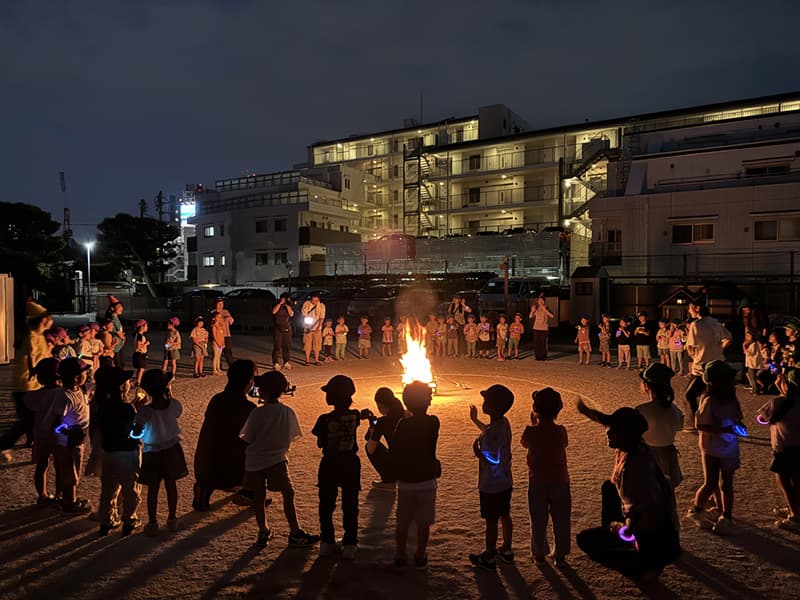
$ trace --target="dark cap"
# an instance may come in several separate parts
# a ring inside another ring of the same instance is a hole
[[[350,397],[354,395],[356,390],[353,380],[349,377],[344,375],[336,375],[328,381],[326,385],[322,386],[321,390],[330,394],[339,394]]]
[[[534,405],[534,410],[538,413],[548,416],[554,417],[560,412],[563,407],[563,402],[559,393],[551,387],[547,387],[540,390],[534,391],[531,395]]]
[[[118,387],[122,385],[133,377],[134,373],[133,371],[127,371],[115,366],[105,366],[98,369],[94,375],[95,381],[98,386],[110,388]]]
[[[513,392],[505,386],[500,384],[495,384],[480,392],[481,396],[487,401],[497,404],[504,414],[513,404],[514,398]]]
[[[737,372],[738,371],[722,360],[715,360],[706,364],[702,377],[703,382],[707,384],[717,384],[733,380]]]
[[[259,395],[263,398],[276,398],[281,396],[288,389],[288,382],[285,376],[278,371],[268,371],[264,373],[253,377],[254,385],[259,388]]]
[[[644,371],[639,373],[639,377],[644,381],[655,385],[664,386],[669,386],[672,377],[676,374],[674,371],[663,363],[656,362],[649,365]]]
[[[91,366],[83,360],[76,358],[70,357],[61,361],[58,366],[58,373],[62,379],[67,380],[73,378],[84,371],[88,370]]]
[[[43,382],[51,382],[59,379],[59,361],[52,357],[48,357],[40,360],[35,366],[33,371],[37,379]]]
[[[597,420],[607,427],[626,433],[629,433],[633,435],[640,436],[648,430],[648,424],[646,419],[640,412],[633,408],[629,407],[624,407],[617,410],[610,415],[599,413]]]
[[[173,376],[171,372],[165,373],[159,369],[151,369],[144,372],[140,382],[140,387],[152,396],[163,391],[172,380]]]

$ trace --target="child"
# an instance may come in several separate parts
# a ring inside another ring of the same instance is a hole
[[[765,368],[763,360],[760,343],[757,341],[758,335],[755,331],[749,330],[745,334],[743,346],[746,373],[749,384],[749,389],[752,394],[756,395],[760,395],[764,393],[757,375]]]
[[[166,374],[168,369],[171,365],[171,373],[174,379],[176,374],[177,362],[180,358],[181,342],[181,336],[177,328],[180,324],[179,318],[172,316],[167,323],[167,336],[165,342],[165,352],[162,370]]]
[[[489,358],[491,347],[491,324],[489,323],[485,314],[481,314],[479,317],[479,323],[477,324],[478,330],[478,347],[479,357],[487,359]]]
[[[209,335],[204,326],[204,320],[202,316],[197,316],[194,321],[195,325],[190,333],[190,337],[192,341],[192,353],[195,359],[194,366],[194,378],[200,378],[205,377],[204,371],[204,359],[208,354],[207,348]]]
[[[225,345],[224,326],[221,315],[218,311],[212,311],[212,320],[211,335],[213,355],[212,362],[212,375],[222,375],[221,364],[221,358]]]
[[[584,364],[583,361],[585,355],[585,365],[590,365],[591,346],[590,337],[590,328],[587,315],[580,318],[580,323],[576,326],[577,332],[575,342],[578,348],[579,360],[578,364]]]
[[[436,347],[436,335],[438,330],[439,324],[435,314],[431,312],[428,317],[428,320],[425,325],[425,341],[427,353],[429,357],[433,357],[435,355]]]
[[[509,342],[507,358],[511,359],[511,353],[514,352],[514,358],[519,359],[519,347],[522,336],[525,330],[524,326],[522,323],[522,317],[521,313],[515,313],[514,320],[509,326]]]
[[[605,314],[601,314],[601,322],[598,326],[599,347],[599,351],[601,354],[601,362],[599,363],[601,367],[611,367],[611,351],[610,347],[611,335],[611,324],[609,315]]]
[[[699,433],[699,444],[703,465],[704,483],[696,492],[693,505],[686,514],[698,527],[711,529],[720,534],[730,533],[733,529],[732,518],[733,496],[733,480],[735,472],[740,467],[740,458],[738,438],[734,428],[741,423],[742,414],[735,390],[735,370],[722,360],[716,360],[708,363],[705,367],[702,380],[707,386],[695,416],[695,425]],[[722,514],[715,522],[711,512],[704,510],[712,494],[717,502],[716,510],[722,509]]]
[[[367,359],[371,345],[371,339],[372,327],[369,325],[367,316],[362,316],[360,320],[360,324],[358,328],[358,344],[359,358]]]
[[[373,482],[373,487],[388,487],[394,490],[397,481],[388,456],[388,447],[391,447],[395,429],[398,423],[405,415],[405,411],[401,402],[388,387],[381,387],[376,390],[374,398],[380,417],[369,416],[369,427],[365,437],[366,441],[366,453],[372,465],[380,476],[379,480]],[[387,444],[381,443],[384,437]]]
[[[444,316],[440,315],[437,319],[437,328],[435,332],[435,348],[437,356],[444,357],[446,353],[446,344],[447,324]]]
[[[667,327],[667,318],[661,318],[658,323],[658,329],[655,336],[656,340],[658,356],[661,363],[672,368],[670,356],[670,333]]]
[[[114,327],[114,322],[110,319],[105,319],[102,324],[101,341],[103,345],[103,349],[100,357],[105,357],[114,358],[114,348],[115,344]]]
[[[381,356],[392,356],[393,336],[394,328],[391,323],[391,318],[385,317],[383,326],[381,327],[382,335],[382,343]]]
[[[499,321],[496,327],[496,343],[497,361],[505,361],[505,354],[508,332],[508,325],[505,315],[499,315]]]
[[[37,505],[48,505],[55,501],[61,493],[58,469],[56,467],[55,495],[47,494],[47,473],[51,455],[55,464],[56,444],[56,436],[53,428],[54,416],[54,409],[58,400],[63,396],[63,391],[59,384],[58,361],[53,358],[44,358],[37,363],[33,370],[38,382],[42,387],[26,393],[24,399],[25,406],[34,413],[34,442],[32,456],[35,465],[34,478],[34,485],[38,495]]]
[[[478,328],[475,322],[475,317],[473,314],[469,314],[467,323],[465,325],[463,330],[465,339],[467,346],[467,358],[476,358],[476,345],[478,337]]]
[[[141,319],[135,323],[136,333],[134,339],[134,352],[132,361],[134,369],[136,369],[136,376],[137,384],[140,384],[142,376],[147,366],[147,353],[150,343],[146,336],[149,327],[147,320]]]
[[[669,338],[670,366],[677,375],[683,375],[685,345],[686,337],[686,333],[678,320],[674,320],[670,325]]]
[[[98,509],[99,535],[106,536],[113,529],[123,524],[122,536],[130,535],[140,524],[135,512],[140,504],[140,486],[138,482],[138,473],[141,465],[140,440],[130,434],[135,428],[136,409],[125,400],[130,387],[130,379],[134,373],[114,367],[104,367],[98,371],[95,398],[99,408],[97,412],[103,447],[102,461],[101,491]],[[122,520],[117,516],[117,500],[121,490],[122,498]]]
[[[84,453],[84,443],[89,426],[90,410],[87,396],[83,390],[89,365],[80,359],[68,358],[61,361],[58,366],[58,372],[64,388],[54,402],[53,411],[55,423],[55,448],[56,466],[61,486],[62,498],[61,503],[63,511],[67,513],[84,513],[92,511],[88,500],[77,497],[77,489],[80,479],[80,469]]]
[[[564,404],[559,393],[548,387],[532,393],[531,425],[525,427],[520,444],[527,449],[527,460],[529,475],[528,504],[531,521],[531,554],[536,562],[543,563],[550,552],[547,537],[547,527],[548,517],[552,520],[555,548],[552,556],[557,567],[563,565],[571,545],[571,496],[566,454],[568,440],[566,427],[554,423]]]
[[[791,530],[796,532],[800,531],[800,471],[798,467],[800,454],[800,369],[796,368],[787,369],[777,378],[776,385],[781,395],[765,403],[758,411],[759,422],[768,424],[770,428],[770,436],[774,457],[770,470],[775,473],[776,481],[787,502],[787,507],[774,510],[779,518],[774,524],[778,527]]]
[[[358,502],[361,466],[357,452],[358,448],[356,434],[360,419],[359,411],[351,409],[355,386],[351,378],[336,374],[322,389],[326,395],[326,404],[333,407],[332,411],[319,416],[312,430],[312,434],[317,437],[317,444],[323,451],[318,473],[320,532],[320,557],[331,556],[337,549],[333,519],[339,487],[342,491],[342,511],[344,527],[344,535],[342,541],[342,557],[351,561],[356,555],[358,541]]]
[[[405,315],[401,315],[397,323],[395,328],[397,341],[397,348],[398,354],[402,355],[407,352],[406,336],[407,318]]]
[[[682,482],[682,474],[675,445],[675,434],[683,429],[684,415],[674,404],[674,392],[671,386],[671,379],[675,374],[668,366],[661,363],[653,363],[644,372],[640,373],[641,383],[641,391],[647,396],[649,401],[635,408],[645,417],[649,427],[642,437],[652,456],[674,488]]]
[[[511,545],[513,528],[510,513],[510,507],[513,481],[511,470],[511,427],[505,415],[513,404],[514,398],[513,393],[505,386],[496,384],[481,392],[483,399],[482,411],[491,418],[488,425],[478,419],[476,406],[470,405],[470,418],[481,432],[473,445],[473,450],[479,461],[479,474],[478,481],[481,517],[486,520],[485,541],[485,550],[478,554],[470,554],[469,558],[472,563],[485,569],[492,570],[496,568],[496,557],[507,563],[513,562],[514,556]],[[503,544],[497,550],[498,530],[498,520],[502,526],[503,534]]]
[[[97,371],[99,367],[99,360],[103,353],[104,347],[103,342],[97,337],[100,332],[100,325],[95,322],[91,322],[87,325],[90,329],[90,338],[91,357],[93,365],[93,371]],[[84,360],[88,360],[88,357],[83,357]]]
[[[338,360],[344,360],[346,355],[347,337],[349,330],[348,326],[345,324],[345,320],[343,316],[337,318],[337,324],[335,328],[336,354],[335,357]]]
[[[456,358],[458,357],[459,341],[459,327],[454,318],[455,317],[449,316],[446,322],[446,332],[447,356]]]
[[[53,355],[57,360],[63,360],[67,358],[77,358],[77,354],[72,346],[73,342],[69,337],[68,333],[63,327],[56,327],[52,332],[54,342]]]
[[[140,385],[150,398],[149,404],[140,407],[135,419],[135,434],[140,435],[143,446],[142,460],[139,475],[139,482],[147,487],[147,502],[148,522],[143,531],[149,535],[157,535],[159,528],[157,516],[159,490],[162,480],[167,495],[168,513],[167,524],[168,530],[174,532],[180,529],[176,514],[177,504],[177,480],[187,476],[188,471],[180,440],[180,431],[178,420],[182,413],[182,404],[172,396],[169,385],[174,376],[157,369],[152,369],[145,372]]]
[[[426,551],[432,525],[435,521],[436,481],[441,475],[441,465],[436,456],[436,449],[440,424],[436,416],[426,414],[431,403],[432,391],[428,384],[414,380],[403,389],[403,401],[412,416],[400,420],[397,424],[389,451],[390,462],[394,467],[398,482],[395,568],[404,569],[408,564],[406,549],[409,528],[414,521],[417,527],[417,546],[414,558],[415,567],[421,571],[427,568],[428,560]]]
[[[641,370],[650,365],[650,339],[651,333],[647,325],[647,312],[638,312],[637,317],[639,322],[634,331],[634,342],[636,347],[637,363],[637,368]]]
[[[245,451],[245,470],[244,487],[254,491],[253,507],[259,530],[256,547],[265,548],[274,535],[267,526],[265,509],[266,489],[282,493],[284,513],[290,527],[288,542],[290,546],[311,546],[320,540],[319,536],[308,534],[300,528],[294,502],[294,491],[289,476],[286,457],[291,443],[302,435],[296,415],[293,409],[279,401],[288,388],[288,381],[280,371],[270,371],[253,378],[263,404],[251,411],[239,435],[248,445]]]
[[[77,357],[82,359],[89,363],[93,363],[92,356],[92,348],[91,339],[92,331],[88,324],[83,324],[78,329],[78,339],[75,345],[75,349],[77,354]]]
[[[628,318],[621,318],[619,324],[616,334],[618,354],[618,369],[622,369],[624,363],[629,371],[631,368],[630,337],[631,335],[628,329]]]
[[[333,347],[334,339],[333,319],[326,319],[324,322],[322,331],[323,345],[323,354],[325,357],[325,362],[332,362],[334,359]]]

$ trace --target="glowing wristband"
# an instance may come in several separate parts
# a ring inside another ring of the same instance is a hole
[[[68,428],[68,426],[64,423],[62,423],[55,428],[55,433],[61,435],[65,435]]]
[[[770,425],[769,420],[766,419],[759,414],[757,415],[756,416],[756,421],[761,425]]]
[[[135,433],[135,429],[132,429],[129,435],[130,439],[137,440],[142,439],[142,438],[144,434],[144,429],[138,434]]]
[[[500,456],[499,451],[497,456],[495,459],[489,452],[484,450],[482,454],[487,461],[491,464],[496,465],[500,464]]]
[[[739,436],[743,437],[747,437],[749,435],[747,429],[744,425],[740,424],[735,424],[732,428],[734,433]]]
[[[636,543],[636,535],[628,533],[628,525],[623,525],[618,531],[618,535],[621,540],[627,543]]]

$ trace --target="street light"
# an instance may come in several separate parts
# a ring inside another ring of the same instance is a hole
[[[86,310],[88,313],[91,309],[90,303],[91,295],[91,251],[95,244],[95,241],[83,242],[86,249],[87,263],[87,272],[86,295]]]

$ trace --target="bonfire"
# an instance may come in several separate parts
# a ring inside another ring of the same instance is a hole
[[[404,331],[405,337],[406,352],[399,358],[403,368],[402,382],[404,386],[414,381],[419,381],[429,384],[431,388],[435,390],[436,384],[431,368],[431,364],[427,356],[425,341],[425,328],[417,323],[412,326],[409,322],[406,322]]]

